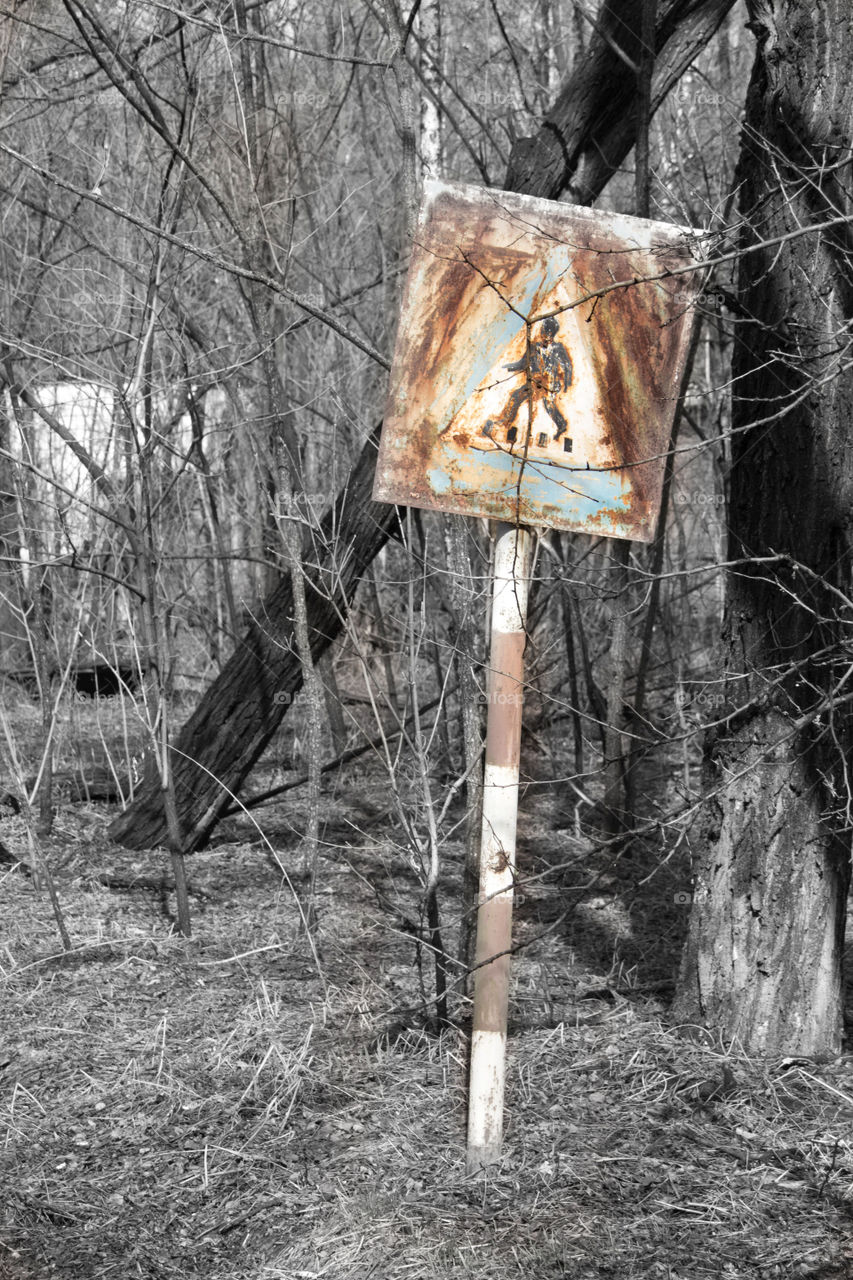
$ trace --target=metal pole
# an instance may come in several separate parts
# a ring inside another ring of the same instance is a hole
[[[604,791],[604,827],[607,835],[614,836],[628,829],[630,821],[626,808],[626,770],[630,740],[626,734],[625,705],[625,687],[627,675],[629,634],[629,585],[630,543],[624,540],[614,540],[610,543],[612,551],[611,580],[613,596],[612,624],[607,699],[607,722],[605,732]]]
[[[502,523],[496,529],[488,695],[486,756],[484,776],[476,955],[473,1022],[469,1092],[467,1167],[469,1174],[500,1159],[502,1141],[506,1038],[518,793],[526,614],[533,541],[531,530]]]

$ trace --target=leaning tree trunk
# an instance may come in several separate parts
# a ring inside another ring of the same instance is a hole
[[[202,846],[276,731],[302,682],[302,668],[293,637],[293,595],[290,575],[286,575],[264,601],[236,649],[181,730],[172,750],[174,786],[185,853]],[[370,501],[378,439],[378,429],[370,438],[332,512],[327,514],[314,541],[314,554],[302,554],[306,567],[324,558],[322,568],[306,568],[306,591],[313,659],[317,662],[342,628],[358,579],[385,543],[397,518],[395,507]],[[166,841],[165,821],[158,787],[144,785],[134,802],[110,824],[110,837],[132,848],[152,848]]]
[[[276,731],[303,677],[293,638],[292,591],[286,577],[264,602],[260,615],[218,677],[211,684],[174,744],[174,779],[186,852],[201,848]],[[638,47],[640,14],[634,0],[608,0],[579,73],[569,78],[538,135],[515,143],[506,180],[508,190],[555,198],[570,187],[575,199],[591,204],[629,153],[635,138],[636,79],[624,73],[624,55],[631,59]],[[365,446],[343,494],[337,500],[335,518],[327,517],[312,556],[322,568],[308,578],[308,619],[315,661],[343,628],[349,599],[363,573],[383,546],[396,519],[395,508],[369,502],[377,440],[372,436]],[[659,4],[652,106],[654,111],[717,29],[735,0],[662,0]],[[145,782],[131,805],[110,826],[110,837],[132,848],[149,848],[165,843],[167,835],[159,791]]]
[[[729,574],[724,636],[728,718],[706,746],[705,771],[710,793],[707,843],[698,878],[676,1005],[677,1016],[738,1038],[748,1053],[837,1054],[842,1034],[841,962],[850,859],[850,689],[841,687],[852,662],[850,580],[853,522],[853,383],[847,351],[853,308],[853,256],[847,226],[853,97],[853,15],[848,0],[751,0],[750,11],[758,46],[748,98],[739,172],[743,254],[739,268],[740,319],[735,350],[729,560],[747,561]],[[835,222],[821,233],[803,229]]]

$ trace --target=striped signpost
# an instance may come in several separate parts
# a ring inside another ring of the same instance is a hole
[[[487,729],[482,808],[482,826],[469,1099],[467,1166],[470,1173],[499,1159],[502,1143],[506,1037],[516,840],[526,621],[533,536],[526,528],[501,523],[496,528],[489,670],[487,689]]]
[[[493,520],[495,551],[469,1101],[467,1164],[470,1173],[496,1162],[501,1155],[527,601],[535,527],[543,526],[613,538],[650,541],[654,535],[675,408],[694,321],[693,302],[702,288],[689,230],[500,191],[427,181],[407,276],[374,486],[375,500]]]

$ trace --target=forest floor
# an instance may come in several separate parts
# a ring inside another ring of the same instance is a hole
[[[0,1280],[190,1280],[369,1280],[521,1279],[704,1280],[711,1277],[853,1279],[853,1054],[825,1064],[799,1060],[750,1061],[739,1048],[673,1026],[667,1012],[689,907],[689,867],[683,847],[667,849],[658,835],[617,858],[576,831],[564,797],[555,788],[527,788],[523,793],[503,1160],[485,1175],[465,1173],[467,1005],[453,994],[454,1026],[435,1036],[423,1015],[432,980],[430,958],[418,944],[419,883],[378,768],[361,765],[326,783],[315,942],[308,943],[293,890],[304,899],[308,882],[295,860],[306,800],[298,789],[256,816],[228,819],[211,847],[189,860],[193,937],[176,933],[167,858],[129,853],[109,843],[109,806],[59,800],[54,830],[44,845],[74,949],[63,955],[47,892],[19,866],[0,864]],[[459,831],[447,840],[441,890],[448,951],[454,948],[451,904],[459,901]],[[22,818],[9,814],[1,838],[13,858],[32,858]]]

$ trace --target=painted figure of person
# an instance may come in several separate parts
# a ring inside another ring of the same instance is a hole
[[[509,372],[527,372],[529,363],[530,376],[510,396],[504,409],[498,418],[488,420],[483,429],[483,434],[494,439],[499,429],[509,443],[514,443],[516,438],[515,420],[521,407],[530,398],[530,421],[532,422],[537,404],[541,404],[557,428],[555,440],[559,440],[567,431],[568,423],[557,405],[556,397],[572,385],[573,369],[571,357],[563,344],[555,340],[559,329],[557,317],[548,317],[542,322],[538,339],[533,341],[520,359],[503,367]]]

